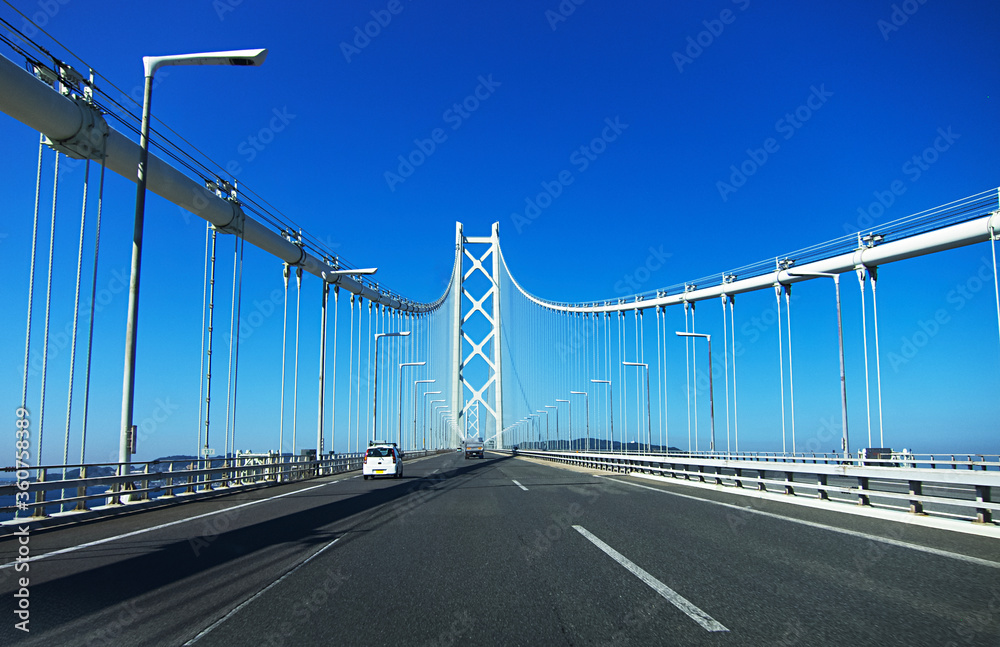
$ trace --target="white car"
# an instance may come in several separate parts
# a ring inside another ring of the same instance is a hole
[[[395,478],[401,478],[403,474],[402,454],[394,444],[376,444],[368,447],[363,463],[363,479],[373,478],[377,476],[391,476]]]

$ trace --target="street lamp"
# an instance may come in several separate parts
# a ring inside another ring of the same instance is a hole
[[[607,384],[609,389],[609,400],[610,422],[610,432],[609,451],[613,451],[613,443],[614,439],[613,430],[613,401],[612,384],[610,380],[604,380],[592,379],[591,383],[600,383]]]
[[[402,394],[403,388],[402,375],[404,367],[409,367],[424,366],[427,362],[407,362],[399,364],[399,380],[398,411],[398,422],[397,443],[402,450],[401,434],[402,424]],[[414,385],[414,394],[416,391],[416,385]],[[414,450],[415,448],[415,436],[414,438]]]
[[[417,385],[423,383],[434,383],[435,379],[428,379],[424,380],[416,380],[414,383],[413,410],[413,445],[415,450],[417,442],[416,443],[417,431],[417,406],[418,402],[417,395]],[[426,451],[426,435],[422,439],[422,449]]]
[[[715,435],[714,406],[713,369],[711,354],[711,334],[695,333],[676,331],[676,335],[684,337],[706,338],[708,346],[708,356],[710,385],[710,407],[711,429],[711,436],[710,451],[714,452],[715,448]]]
[[[568,450],[571,451],[572,449],[572,414],[571,401],[567,399],[558,399],[557,397],[556,402],[566,402],[569,406],[569,414],[568,437]],[[559,441],[558,414],[557,416],[557,446]]]
[[[447,401],[444,399],[435,399],[429,401],[426,406],[428,420],[426,428],[430,429],[432,436],[434,433],[433,421],[432,417],[435,409],[432,405],[437,402],[442,403]],[[429,392],[425,395],[438,394],[441,392]]]
[[[824,272],[787,272],[788,276],[807,277],[828,277],[833,279],[835,284],[836,302],[838,326],[838,333],[840,364],[841,402],[842,408],[842,447],[846,459],[850,452],[848,428],[846,387],[844,346],[843,336],[839,274]]]
[[[545,451],[548,451],[549,447],[549,424],[548,411],[542,410],[537,410],[537,413],[546,415],[546,426],[545,447]],[[540,419],[539,422],[540,425]]]
[[[259,49],[165,56],[143,57],[145,79],[143,107],[140,135],[140,153],[138,166],[129,290],[129,302],[127,314],[119,462],[125,465],[130,461],[129,439],[132,423],[134,404],[135,362],[141,258],[149,144],[148,140],[150,127],[153,78],[157,69],[164,66],[199,65],[260,66],[267,56],[267,49]],[[122,466],[122,473],[127,472],[127,467]]]
[[[579,391],[571,391],[570,394],[579,395],[585,395],[586,423],[586,451],[590,451],[589,421],[589,396],[587,392]]]
[[[539,419],[539,432],[538,436],[540,445],[540,416],[537,414],[529,413],[528,416],[530,420],[531,424],[531,429],[529,433],[529,438],[534,449],[538,449],[538,447],[534,440],[534,419],[537,418]]]
[[[434,423],[437,424],[437,418],[438,414],[444,414],[449,410],[449,406],[445,404],[441,404],[434,408],[433,414],[434,418]],[[443,438],[444,434],[444,426],[443,424],[439,426],[442,437]],[[441,400],[441,402],[445,402],[445,400]],[[443,439],[441,444],[443,445]]]
[[[411,331],[402,331],[400,332],[378,333],[374,335],[375,354],[374,361],[373,394],[373,413],[372,422],[373,424],[371,441],[376,440],[377,428],[376,422],[377,410],[378,378],[378,349],[379,347],[378,342],[381,337],[393,337],[408,336]]]
[[[429,425],[425,417],[427,416],[421,415],[421,421],[423,428],[423,443],[426,447],[426,440],[428,428]],[[439,395],[443,392],[439,391],[429,391],[424,393],[424,397],[431,395]],[[425,411],[428,411],[427,407],[429,406],[425,398]]]
[[[623,365],[641,367],[646,369],[647,403],[647,453],[651,453],[651,427],[650,404],[649,373],[649,367],[647,363],[643,363],[623,361]]]
[[[545,408],[550,408],[555,409],[556,433],[556,448],[558,452],[559,434],[559,426],[558,405],[545,405]]]

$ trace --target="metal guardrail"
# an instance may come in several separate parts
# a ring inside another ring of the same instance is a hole
[[[1000,510],[1000,504],[992,501],[992,490],[1000,487],[1000,457],[981,455],[942,459],[934,456],[900,453],[879,459],[836,455],[787,455],[777,454],[731,455],[684,453],[650,454],[620,454],[597,452],[559,452],[519,449],[518,454],[615,472],[655,474],[690,484],[704,484],[743,490],[752,490],[878,508],[908,511],[913,514],[968,520],[984,524],[993,524],[994,512]]]
[[[328,455],[317,459],[306,460],[299,456],[272,454],[246,454],[224,459],[183,459],[130,463],[128,474],[121,474],[121,463],[104,463],[1,468],[0,474],[7,473],[16,478],[15,482],[0,484],[0,497],[13,497],[13,504],[0,506],[0,523],[22,522],[45,519],[57,513],[69,515],[101,509],[106,512],[128,511],[154,500],[160,503],[180,503],[211,494],[229,493],[243,489],[274,485],[356,470],[362,467],[364,453]],[[420,457],[432,452],[416,451],[405,453],[405,460]],[[72,478],[61,478],[68,472],[76,472]],[[101,505],[93,506],[94,501],[101,501]]]

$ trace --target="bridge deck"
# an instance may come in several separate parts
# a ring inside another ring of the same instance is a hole
[[[405,478],[366,481],[351,473],[61,529],[42,530],[29,536],[30,571],[0,568],[0,595],[11,601],[21,577],[30,577],[30,635],[15,630],[10,619],[0,629],[1,644],[196,644],[200,645],[423,644],[716,644],[725,635],[736,644],[993,644],[999,628],[998,549],[994,540],[761,501],[748,502],[722,493],[702,491],[490,454],[486,460],[463,460],[461,454],[453,453],[407,462]],[[586,537],[595,538],[728,631],[713,632]],[[0,539],[0,560],[8,565],[18,553],[17,537]]]

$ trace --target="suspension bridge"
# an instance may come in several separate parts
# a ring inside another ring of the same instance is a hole
[[[550,643],[570,632],[597,642],[657,641],[715,645],[719,634],[741,635],[743,643],[812,644],[832,639],[915,644],[947,643],[956,631],[971,644],[987,644],[997,625],[995,486],[1000,485],[1000,456],[965,441],[966,420],[996,419],[995,396],[972,415],[946,397],[932,404],[953,422],[946,451],[921,451],[899,422],[913,405],[883,399],[886,366],[913,358],[906,345],[887,354],[878,298],[900,308],[878,276],[967,249],[979,260],[957,270],[955,300],[978,298],[983,336],[965,349],[1000,371],[1000,305],[996,254],[1000,191],[991,189],[864,231],[679,284],[608,299],[569,303],[533,295],[504,257],[500,222],[481,232],[456,224],[450,280],[436,298],[422,300],[390,290],[376,279],[377,257],[352,265],[317,232],[308,232],[191,147],[92,70],[77,69],[23,38],[10,37],[0,64],[0,110],[39,138],[35,150],[7,150],[37,167],[32,212],[8,211],[5,220],[32,221],[27,266],[6,268],[25,310],[5,309],[4,357],[24,349],[17,380],[4,377],[10,463],[4,465],[0,580],[8,610],[4,644],[233,644],[260,634],[264,644],[318,643],[360,628],[366,641]],[[106,267],[108,215],[132,210],[112,197],[136,184],[203,223],[200,297],[178,291],[169,307],[199,314],[197,329],[139,315],[141,248],[155,248],[137,211],[131,269]],[[403,484],[356,480],[368,443],[396,442],[409,464]],[[136,408],[136,394],[182,379],[198,386],[197,403],[154,396],[151,408]],[[946,328],[958,307],[921,317],[907,339],[915,353]],[[453,450],[472,437],[487,442],[488,459],[468,462]],[[124,374],[105,360],[125,329]],[[169,428],[171,453],[137,460],[147,443],[162,443]],[[903,570],[906,583],[885,583],[886,574]],[[401,610],[389,620],[371,614],[387,607]],[[416,591],[435,592],[413,605]]]

